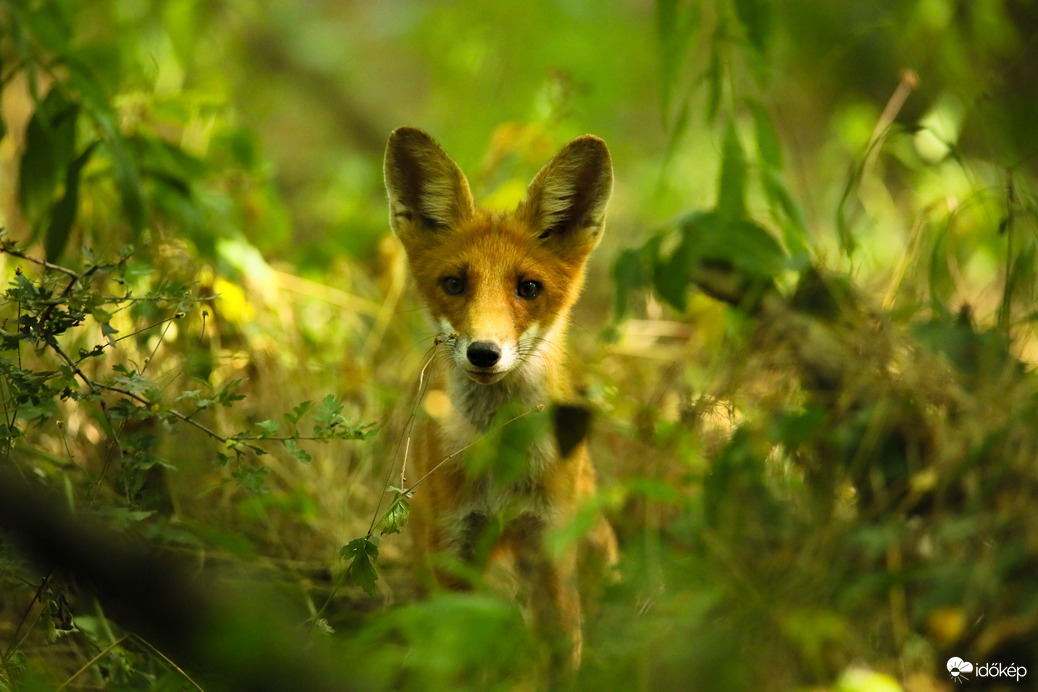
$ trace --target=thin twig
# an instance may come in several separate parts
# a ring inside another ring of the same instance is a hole
[[[221,435],[208,427],[194,420],[188,416],[174,409],[168,409],[168,413],[182,422],[187,423],[218,441],[222,443],[226,444],[233,439],[277,439],[275,438],[232,438]],[[97,383],[93,383],[100,389],[122,395],[150,407],[153,403],[146,398],[131,391],[118,387]]]
[[[184,313],[178,312],[172,316],[155,322],[139,329],[135,331],[110,340],[103,344],[99,344],[86,355],[76,361],[77,364],[82,362],[88,358],[98,355],[106,348],[113,346],[119,342],[139,335],[163,324],[168,323],[181,318]],[[128,299],[131,300],[141,300],[139,299]]]
[[[124,642],[128,637],[128,635],[124,635],[111,643],[86,663],[55,690],[55,692],[60,692],[70,684],[77,678],[92,667],[98,661]]]
[[[54,264],[31,256],[23,252],[4,245],[0,245],[0,253],[4,253],[30,262],[47,269],[63,273],[74,279],[78,279],[80,275],[75,271],[60,265]]]
[[[446,463],[470,448],[492,433],[498,432],[508,425],[524,417],[544,410],[545,404],[539,404],[533,408],[518,414],[494,428],[488,430],[475,438],[465,446],[452,453],[447,456],[434,466],[424,475],[413,484],[405,490],[405,494],[409,495],[413,493],[416,487]]]
[[[403,488],[406,483],[406,469],[409,452],[412,433],[418,410],[424,395],[426,384],[426,373],[435,356],[434,350],[428,356],[420,372],[418,390],[418,394],[414,403],[404,430],[406,441],[401,469],[401,482],[400,487]],[[440,345],[443,341],[442,337],[437,336],[434,342],[433,350]]]
[[[877,121],[866,148],[866,159],[862,171],[867,171],[876,157],[878,150],[877,144],[885,132],[893,123],[910,95],[918,86],[918,76],[914,71],[905,69],[898,84]]]
[[[19,622],[7,648],[0,655],[0,659],[6,664],[12,652],[21,644],[25,637],[19,639],[18,635],[25,624],[34,605],[41,600],[41,595],[48,584],[53,573],[53,569],[46,575],[45,575],[29,603]],[[25,636],[29,636],[27,631]]]
[[[79,376],[89,389],[92,394],[97,394],[97,387],[95,383],[82,372],[77,363],[70,358],[57,343],[56,338],[52,335],[45,338],[45,343],[63,360],[69,365],[75,375]]]
[[[426,385],[424,377],[427,368],[435,356],[435,349],[442,343],[441,337],[437,336],[433,344],[427,352],[421,372],[417,389],[408,419],[405,425],[404,438],[399,439],[393,458],[397,458],[405,439],[409,440],[411,429],[416,419],[420,404],[424,396],[424,389]],[[368,536],[372,535],[379,518],[379,511],[390,483],[394,467],[391,465],[374,510],[367,534]]]
[[[132,639],[137,643],[143,646],[162,659],[163,662],[178,673],[189,683],[200,692],[206,691],[181,668],[156,647],[146,640],[135,634],[131,634]]]

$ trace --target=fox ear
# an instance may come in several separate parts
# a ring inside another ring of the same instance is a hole
[[[604,141],[592,135],[585,135],[570,142],[540,171],[528,187],[525,199],[520,205],[519,212],[542,239],[549,239],[567,249],[582,249],[588,252],[598,244],[604,229],[606,207],[611,194],[613,178],[610,155]]]
[[[431,136],[418,128],[402,127],[393,131],[389,137],[384,162],[384,178],[389,200],[390,225],[396,235],[405,241],[422,232],[436,232],[472,216],[474,212],[474,204],[467,180],[458,166]]]

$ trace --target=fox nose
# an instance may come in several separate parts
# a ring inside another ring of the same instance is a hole
[[[487,368],[491,367],[497,363],[501,356],[501,351],[499,346],[493,342],[483,341],[477,341],[470,344],[467,349],[466,354],[470,363],[479,368]]]

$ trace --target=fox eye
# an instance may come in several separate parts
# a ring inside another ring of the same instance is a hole
[[[517,296],[525,300],[531,300],[537,297],[540,293],[543,287],[540,282],[531,280],[519,282],[517,289]]]
[[[440,284],[445,293],[452,296],[459,296],[465,291],[465,284],[463,280],[457,277],[452,276],[448,276],[441,279]]]

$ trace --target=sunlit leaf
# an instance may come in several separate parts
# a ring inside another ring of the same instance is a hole
[[[382,534],[388,534],[399,533],[406,523],[410,512],[410,503],[406,495],[402,489],[396,488],[389,488],[388,491],[394,491],[397,493],[385,515],[384,515],[380,524],[380,529]]]
[[[255,423],[255,427],[259,430],[260,435],[263,437],[268,437],[277,435],[279,428],[278,422],[271,420],[264,420]]]

